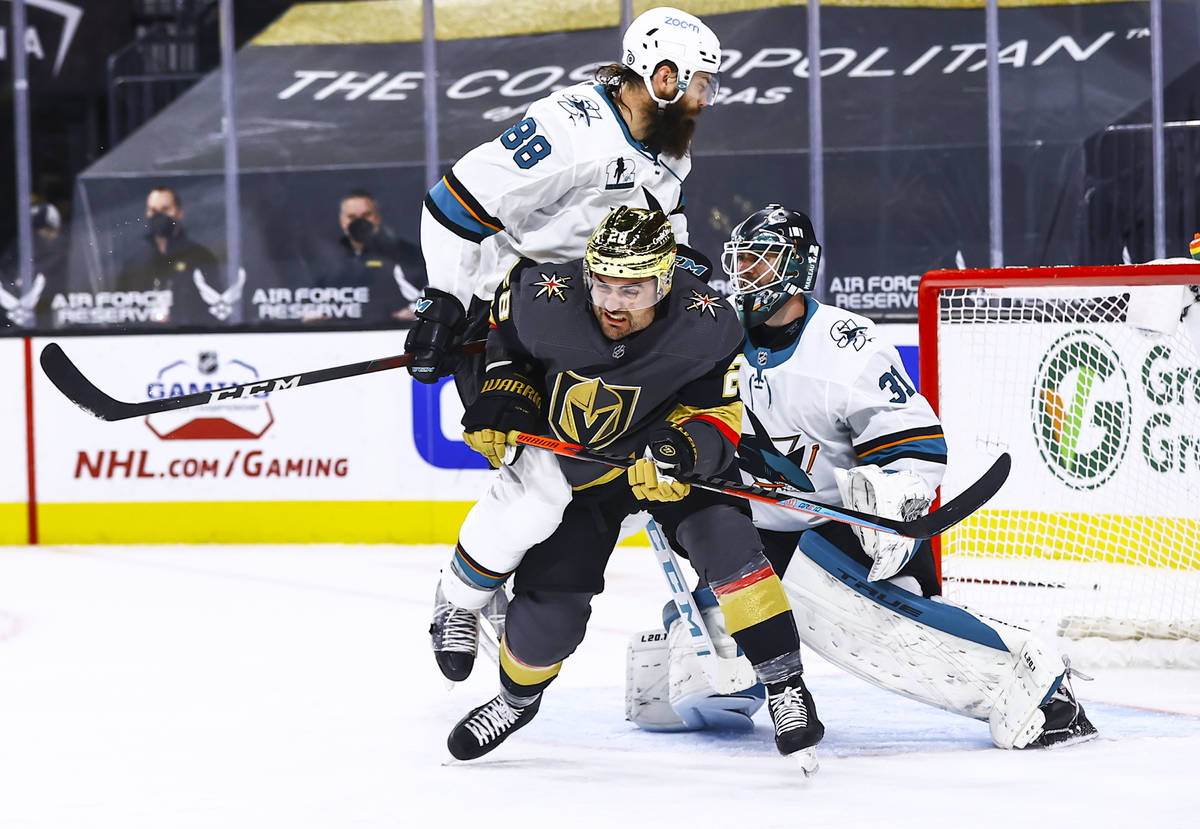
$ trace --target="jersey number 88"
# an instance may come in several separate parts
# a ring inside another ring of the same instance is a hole
[[[500,135],[500,141],[506,149],[515,150],[513,157],[514,162],[522,169],[529,169],[551,153],[551,146],[545,138],[536,134],[537,126],[533,118],[525,118]]]

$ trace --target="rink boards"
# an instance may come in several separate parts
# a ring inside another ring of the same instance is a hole
[[[345,542],[453,543],[463,516],[491,479],[482,459],[461,442],[461,404],[451,383],[431,388],[414,382],[402,368],[219,404],[115,422],[103,422],[78,409],[49,383],[36,360],[45,344],[55,340],[92,383],[114,398],[130,402],[191,393],[402,353],[404,331],[251,334],[81,336],[0,340],[0,380],[9,391],[0,436],[0,543]],[[915,326],[893,326],[903,336],[915,337]],[[904,348],[906,364],[916,350]]]

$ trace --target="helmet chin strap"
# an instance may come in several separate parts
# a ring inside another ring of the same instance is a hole
[[[659,110],[663,110],[669,105],[674,103],[681,99],[686,92],[686,88],[681,86],[677,86],[677,91],[674,97],[670,100],[666,100],[658,97],[654,90],[652,77],[643,76],[643,81],[650,96],[658,105]]]

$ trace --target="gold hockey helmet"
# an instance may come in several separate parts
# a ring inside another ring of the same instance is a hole
[[[589,238],[584,261],[584,280],[594,304],[605,305],[597,296],[595,275],[600,275],[611,279],[630,280],[631,284],[653,277],[655,289],[651,300],[649,291],[645,291],[646,298],[637,307],[648,307],[662,300],[670,291],[676,255],[676,245],[673,227],[661,211],[621,206],[610,212]],[[602,282],[605,291],[610,291],[611,282]],[[632,311],[635,307],[626,305]]]

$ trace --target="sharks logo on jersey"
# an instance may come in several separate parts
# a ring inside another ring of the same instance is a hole
[[[588,378],[567,370],[556,379],[550,407],[551,414],[550,421],[555,432],[563,439],[594,448],[602,448],[622,435],[628,427],[641,392],[640,386],[609,385],[601,378]]]
[[[839,349],[851,346],[857,351],[861,350],[867,342],[875,338],[866,336],[867,326],[857,325],[851,321],[843,319],[834,323],[830,330],[830,335]]]
[[[613,160],[607,164],[605,190],[632,189],[635,184],[635,163],[633,159],[626,157],[622,157]]]
[[[768,488],[788,487],[803,492],[812,492],[816,490],[809,477],[800,466],[807,452],[807,444],[799,450],[785,455],[777,449],[774,442],[761,422],[750,409],[746,407],[745,412],[754,430],[754,435],[742,435],[737,450],[739,467],[754,477],[757,483]],[[799,442],[801,436],[795,436],[792,440],[793,445]]]
[[[590,126],[593,120],[601,120],[601,112],[599,106],[591,100],[575,95],[564,95],[558,102],[559,106],[568,113],[568,116],[572,123],[582,121],[585,126]]]

